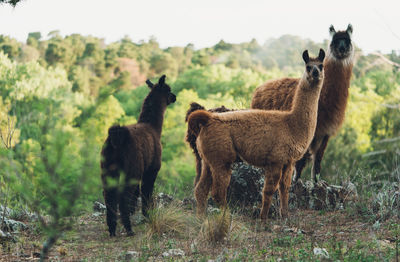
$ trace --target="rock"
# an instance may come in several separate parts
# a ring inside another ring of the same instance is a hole
[[[0,205],[0,215],[6,214],[5,215],[6,217],[11,216],[9,215],[13,212],[12,211],[10,208],[6,207],[5,207],[2,205]]]
[[[317,210],[320,210],[327,209],[328,205],[327,204],[328,192],[328,188],[327,190],[328,184],[324,181],[318,181],[314,186],[311,191],[311,197],[310,208]]]
[[[221,212],[221,209],[217,208],[218,207],[208,206],[207,211],[208,214],[217,214]]]
[[[0,244],[7,242],[16,242],[16,240],[10,233],[6,232],[3,232],[0,228]]]
[[[173,201],[173,197],[167,194],[161,192],[161,193],[158,194],[155,199],[158,207],[164,207],[171,203]]]
[[[299,228],[295,227],[290,227],[292,228],[286,227],[283,230],[283,232],[288,233],[304,234],[305,234],[305,232]]]
[[[36,222],[38,219],[38,215],[34,213],[30,212],[26,209],[11,209],[7,207],[0,205],[0,223],[1,221],[1,217],[4,215],[6,218],[7,219],[15,221],[25,221]]]
[[[196,202],[194,198],[185,198],[181,201],[181,205],[184,209],[188,209],[193,210],[195,208],[196,204]]]
[[[93,205],[93,209],[95,212],[104,213],[106,212],[106,206],[103,204],[97,201],[95,201]]]
[[[355,185],[349,181],[342,186],[330,185],[326,182],[321,180],[315,184],[310,181],[303,182],[300,178],[297,183],[293,183],[290,191],[289,202],[291,207],[320,210],[328,210],[343,209],[345,204],[351,201],[356,201],[357,197],[357,190]],[[263,169],[251,166],[243,162],[237,162],[232,165],[232,175],[228,189],[227,200],[231,208],[254,217],[258,215],[262,200],[262,191],[264,183],[264,173]],[[279,215],[279,200],[278,191],[274,195],[275,202],[273,200],[268,216],[273,217]],[[400,193],[394,197],[399,199],[397,202],[400,206]],[[209,205],[214,206],[212,201],[209,201]]]
[[[139,257],[139,252],[135,251],[127,251],[125,254],[124,259],[125,261],[129,261],[134,260],[134,259]]]
[[[329,254],[325,248],[319,248],[315,247],[313,250],[314,255],[324,259],[329,259]]]
[[[162,256],[165,257],[181,257],[185,256],[185,254],[183,250],[179,249],[169,249],[169,250],[163,253]]]
[[[303,183],[303,182],[300,178],[297,182],[293,184],[291,189],[290,191],[289,204],[294,206],[298,208],[308,208],[309,206],[309,202],[310,196],[309,191],[307,185]]]
[[[232,174],[230,182],[228,189],[228,202],[231,206],[236,207],[247,207],[255,205],[256,202],[261,202],[262,198],[261,194],[264,181],[264,173],[263,169],[251,166],[243,162],[235,162],[232,167]]]
[[[103,215],[103,213],[101,212],[94,212],[92,215],[92,217],[96,218],[104,216]]]
[[[2,222],[4,218],[4,224],[3,224],[1,229],[10,232],[19,231],[28,229],[28,226],[26,225],[22,222],[7,218],[8,217],[2,218],[4,217],[0,216],[0,222]]]
[[[132,216],[131,217],[131,218],[135,225],[136,223],[136,225],[144,223],[146,221],[146,217],[144,216],[143,215],[141,212],[137,212]]]

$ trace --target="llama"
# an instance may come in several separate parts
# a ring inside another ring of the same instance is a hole
[[[108,136],[104,144],[102,151],[102,160],[101,164],[102,174],[103,191],[107,212],[107,223],[110,236],[115,236],[117,220],[117,206],[119,205],[122,223],[128,235],[133,235],[129,218],[129,215],[134,212],[138,196],[141,192],[142,204],[142,211],[143,215],[147,216],[147,212],[152,195],[155,180],[158,172],[161,166],[161,156],[162,148],[160,140],[165,110],[168,105],[176,101],[176,96],[172,93],[170,88],[165,82],[165,74],[159,80],[157,84],[153,84],[149,79],[146,82],[151,91],[144,100],[138,122],[135,124],[124,126],[112,126],[108,131]],[[120,172],[124,172],[121,176],[121,185],[115,182],[120,180]],[[115,180],[113,184],[111,180]]]
[[[207,197],[210,190],[213,198],[220,206],[226,207],[226,195],[231,175],[231,166],[238,157],[250,164],[265,168],[265,178],[263,194],[261,217],[264,221],[267,217],[273,193],[279,188],[281,204],[281,217],[287,217],[288,211],[288,193],[295,161],[299,160],[304,154],[312,140],[316,126],[319,96],[322,87],[323,75],[323,61],[326,53],[321,48],[318,58],[309,58],[307,50],[303,52],[303,59],[306,64],[306,69],[296,89],[292,111],[269,111],[253,109],[222,113],[213,113],[203,110],[197,110],[189,115],[188,124],[189,128],[197,137],[196,143],[198,151],[202,159],[202,165],[201,176],[195,188],[195,196],[197,204],[197,213],[200,217],[205,214]]]
[[[196,146],[196,142],[197,136],[192,132],[190,128],[187,129],[185,140],[189,143],[189,144],[192,149],[195,156],[196,164],[196,176],[194,182],[194,186],[196,186],[201,174],[201,158],[199,154]],[[185,122],[187,122],[190,114],[195,111],[200,110],[205,110],[205,108],[201,105],[195,102],[190,103],[190,107],[187,111],[185,119]],[[223,105],[220,107],[207,110],[210,112],[215,112],[219,113],[233,111],[235,110],[228,109],[224,106]]]
[[[321,170],[321,162],[330,137],[336,134],[344,122],[346,106],[349,94],[348,89],[350,85],[350,80],[352,72],[354,52],[351,38],[353,29],[350,23],[345,31],[340,31],[336,32],[332,24],[329,30],[332,38],[328,51],[328,55],[324,62],[324,66],[325,76],[319,102],[317,125],[314,138],[309,148],[304,156],[296,164],[296,171],[295,182],[299,179],[302,171],[309,159],[311,158],[313,164],[311,176],[313,181],[317,183],[317,175],[319,175]],[[286,111],[291,109],[296,91],[295,88],[301,80],[298,78],[284,78],[267,82],[256,89],[253,95],[251,106],[253,109],[276,110],[282,110]]]

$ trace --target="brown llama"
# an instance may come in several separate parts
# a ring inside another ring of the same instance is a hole
[[[337,133],[344,121],[347,102],[349,94],[350,79],[352,74],[354,51],[351,38],[353,30],[352,26],[349,24],[346,31],[340,31],[336,32],[332,24],[329,30],[332,38],[328,51],[327,57],[324,62],[324,66],[325,76],[319,102],[317,125],[314,138],[307,152],[300,160],[296,162],[296,171],[295,182],[299,179],[302,171],[309,159],[311,158],[313,164],[311,176],[313,181],[317,183],[317,175],[319,175],[321,170],[321,162],[330,137]],[[291,109],[296,91],[296,87],[301,80],[298,78],[282,78],[284,79],[273,80],[265,83],[256,89],[253,95],[251,106],[252,109],[275,110],[282,110],[286,111]]]
[[[168,105],[176,101],[176,96],[172,93],[170,88],[165,82],[165,74],[159,80],[157,84],[153,84],[149,79],[146,82],[151,91],[144,100],[138,122],[135,124],[124,126],[112,126],[108,131],[108,136],[105,142],[101,153],[102,157],[101,165],[102,173],[103,192],[107,211],[107,223],[110,236],[115,236],[117,220],[117,206],[119,206],[122,223],[128,235],[133,235],[129,218],[130,214],[134,212],[136,205],[137,199],[140,193],[142,200],[142,211],[143,215],[147,216],[147,212],[152,195],[155,180],[161,165],[161,158],[162,148],[160,140],[165,110]],[[121,175],[120,187],[118,183],[121,171],[124,175]]]
[[[298,85],[291,111],[270,111],[253,109],[222,113],[211,113],[204,110],[197,110],[189,115],[188,124],[189,128],[197,137],[197,148],[202,160],[202,167],[201,176],[195,188],[195,196],[197,204],[197,214],[200,216],[205,214],[207,198],[211,187],[212,198],[221,206],[226,206],[226,195],[231,176],[231,166],[238,157],[252,165],[265,168],[265,178],[261,214],[263,220],[267,218],[272,196],[278,187],[279,188],[281,208],[281,216],[286,217],[288,213],[288,196],[294,163],[302,157],[312,140],[316,126],[319,96],[322,87],[323,75],[323,61],[326,53],[321,49],[318,58],[309,58],[307,49],[303,54],[303,58],[306,64],[306,69],[302,78]]]
[[[192,149],[195,156],[196,164],[196,176],[194,182],[194,186],[196,186],[201,174],[201,161],[202,161],[197,149],[196,144],[196,140],[197,138],[196,133],[195,135],[189,127],[187,130],[185,139],[189,144]],[[187,111],[185,119],[185,122],[189,121],[188,120],[189,115],[193,112],[199,110],[205,110],[205,108],[201,105],[195,102],[190,103],[190,107]],[[210,109],[207,111],[212,112],[222,113],[225,112],[233,111],[235,110],[228,109],[224,106],[222,105],[221,107]]]

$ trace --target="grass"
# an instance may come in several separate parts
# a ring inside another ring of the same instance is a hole
[[[157,236],[159,237],[165,235],[182,236],[186,234],[189,235],[193,232],[191,231],[198,229],[199,225],[198,219],[194,216],[192,212],[186,211],[180,208],[178,204],[174,203],[165,207],[161,207],[154,209],[149,212],[149,216],[147,226],[147,236],[150,238]]]
[[[200,236],[203,241],[210,242],[214,243],[223,241],[228,235],[230,229],[231,223],[231,217],[229,209],[224,209],[215,214],[210,214],[204,221],[201,228]]]
[[[119,220],[117,230],[117,237],[109,238],[104,216],[95,216],[89,213],[81,216],[72,231],[67,232],[59,239],[50,253],[50,261],[126,261],[126,252],[135,251],[139,254],[133,261],[206,261],[210,260],[231,261],[324,261],[313,253],[315,248],[323,248],[329,253],[329,261],[394,261],[399,258],[400,220],[397,202],[392,199],[394,191],[383,188],[377,202],[367,197],[360,197],[354,202],[347,203],[344,210],[330,211],[322,211],[290,209],[288,220],[270,219],[266,223],[237,211],[212,209],[205,219],[198,219],[195,215],[195,210],[183,206],[177,201],[165,206],[160,206],[150,211],[148,220],[139,219],[140,211],[136,213],[132,220],[135,237],[127,237]],[[15,243],[3,244],[0,250],[0,261],[15,261],[34,260],[40,250],[45,236],[41,234],[36,225],[32,222],[30,231],[20,232]],[[163,253],[171,249],[180,249],[185,253],[185,257],[163,257]]]
[[[223,211],[211,214],[203,221],[199,221],[194,214],[194,210],[185,210],[178,205],[174,204],[153,210],[147,222],[134,224],[134,229],[137,234],[133,237],[125,237],[122,226],[118,224],[117,237],[109,238],[105,224],[105,216],[95,217],[90,214],[82,216],[73,231],[66,233],[56,244],[50,255],[50,259],[56,261],[124,261],[127,251],[135,251],[139,253],[138,261],[206,261],[210,259],[218,259],[222,261],[276,261],[280,259],[284,261],[313,261],[322,260],[313,254],[314,247],[325,248],[329,254],[329,261],[394,261],[396,257],[396,244],[400,231],[399,220],[395,217],[381,222],[379,230],[373,228],[373,222],[365,220],[362,216],[349,210],[320,212],[311,210],[290,210],[289,220],[268,220],[266,224],[245,215]],[[43,236],[30,232],[23,232],[18,238],[17,243],[12,243],[6,248],[0,249],[0,261],[18,261],[26,259],[34,260],[34,254],[40,251]],[[185,252],[185,257],[165,258],[161,255],[170,249],[181,249]]]

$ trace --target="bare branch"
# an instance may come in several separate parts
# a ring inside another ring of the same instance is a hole
[[[370,54],[378,56],[380,58],[385,62],[388,64],[389,64],[397,68],[400,68],[400,64],[397,63],[392,61],[384,56],[384,55],[378,52],[373,52]]]

